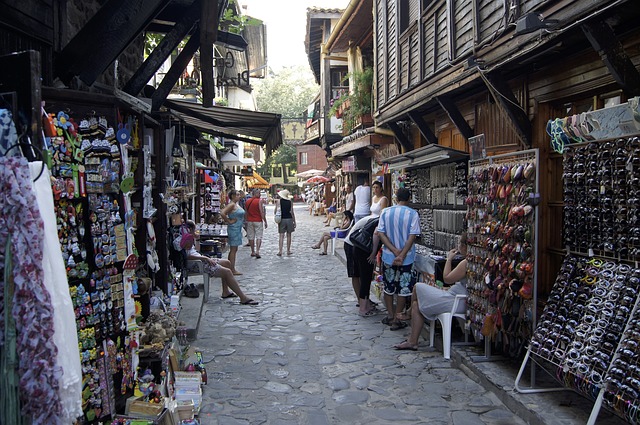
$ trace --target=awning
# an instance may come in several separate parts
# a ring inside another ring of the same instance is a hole
[[[388,164],[389,169],[403,169],[415,168],[429,165],[430,166],[440,163],[451,162],[459,160],[468,160],[469,156],[467,152],[460,151],[439,145],[432,144],[405,153],[384,159],[381,163]]]
[[[331,146],[331,152],[333,156],[346,156],[351,154],[359,149],[366,148],[376,148],[380,146],[393,143],[394,139],[392,136],[388,136],[374,133],[374,127],[366,129],[360,130],[336,143]]]
[[[239,158],[235,153],[231,152],[226,152],[221,158],[220,160],[223,164],[233,166],[251,166],[255,165],[255,160],[248,158]]]
[[[281,115],[272,113],[260,112],[217,106],[206,108],[200,104],[177,100],[167,100],[164,105],[188,125],[193,127],[205,133],[254,144],[264,146],[268,156],[282,144]]]
[[[255,171],[253,171],[253,176],[244,176],[243,179],[245,180],[247,187],[251,189],[252,188],[267,189],[271,186],[266,180]]]

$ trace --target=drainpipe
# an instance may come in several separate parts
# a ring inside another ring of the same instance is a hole
[[[330,48],[337,37],[345,25],[351,15],[361,0],[350,0],[350,1],[338,22],[333,30],[332,30],[328,40],[324,44],[322,49],[324,54],[328,54]]]

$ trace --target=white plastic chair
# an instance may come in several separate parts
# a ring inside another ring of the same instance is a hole
[[[443,350],[445,359],[450,359],[451,339],[451,335],[452,321],[454,317],[460,319],[464,322],[466,322],[466,313],[456,313],[456,312],[461,301],[466,303],[467,295],[461,294],[457,294],[455,298],[451,311],[449,312],[438,315],[435,320],[430,320],[430,347],[434,347],[435,331],[435,321],[437,320],[441,322],[443,337]],[[468,334],[465,327],[465,342],[468,342]]]
[[[203,261],[199,260],[187,260],[186,266],[187,272],[187,278],[191,275],[201,274],[203,278],[204,294],[204,302],[208,302],[209,292],[209,282],[210,278],[209,274],[205,270]]]

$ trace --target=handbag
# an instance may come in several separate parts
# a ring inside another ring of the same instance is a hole
[[[274,219],[275,223],[279,224],[280,223],[282,218],[281,216],[281,212],[280,210],[276,212],[275,215]]]
[[[373,235],[378,225],[379,218],[375,218],[370,220],[362,227],[353,231],[350,236],[349,239],[352,245],[368,253],[372,251],[373,245]]]

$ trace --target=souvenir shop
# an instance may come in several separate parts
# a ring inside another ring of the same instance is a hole
[[[515,153],[482,157],[452,149],[437,145],[430,145],[384,160],[391,171],[392,190],[402,187],[410,188],[412,195],[412,206],[420,215],[422,234],[418,242],[416,266],[425,282],[442,287],[442,273],[447,252],[458,246],[460,234],[466,231],[468,245],[467,322],[464,331],[470,331],[476,342],[484,341],[484,354],[473,359],[479,361],[491,359],[496,351],[502,356],[518,358],[525,348],[532,331],[535,300],[536,242],[537,216],[536,211],[538,187],[536,176],[537,150],[521,151]]]
[[[588,424],[594,424],[601,408],[605,407],[629,423],[638,423],[640,419],[640,376],[638,372],[638,340],[639,332],[638,291],[640,287],[640,229],[638,220],[640,164],[640,106],[636,96],[625,103],[597,110],[549,120],[546,128],[554,151],[562,156],[562,186],[564,217],[562,237],[566,253],[547,302],[533,332],[530,345],[516,381],[516,389],[520,389],[519,381],[528,361],[533,360],[556,378],[559,387],[543,389],[522,389],[523,392],[573,390],[595,402]]]
[[[194,188],[188,177],[195,159],[184,145],[184,127],[174,118],[165,122],[164,116],[152,117],[135,105],[113,96],[40,87],[33,79],[26,86],[18,77],[14,88],[5,83],[0,110],[0,158],[2,174],[1,219],[3,280],[0,292],[3,315],[0,351],[3,366],[0,423],[77,423],[81,424],[104,423],[127,424],[136,419],[169,425],[193,418],[198,411],[202,385],[207,380],[200,353],[185,348],[187,343],[173,311],[169,308],[168,297],[176,292],[174,272],[168,261],[165,234],[175,218],[187,217],[194,207],[185,187]],[[174,145],[185,151],[183,157],[175,156],[171,175],[164,158]],[[210,197],[201,208],[215,210],[214,199]],[[214,195],[211,184],[207,181],[202,193]],[[215,186],[219,197],[223,188]],[[224,185],[224,177],[215,180]]]

